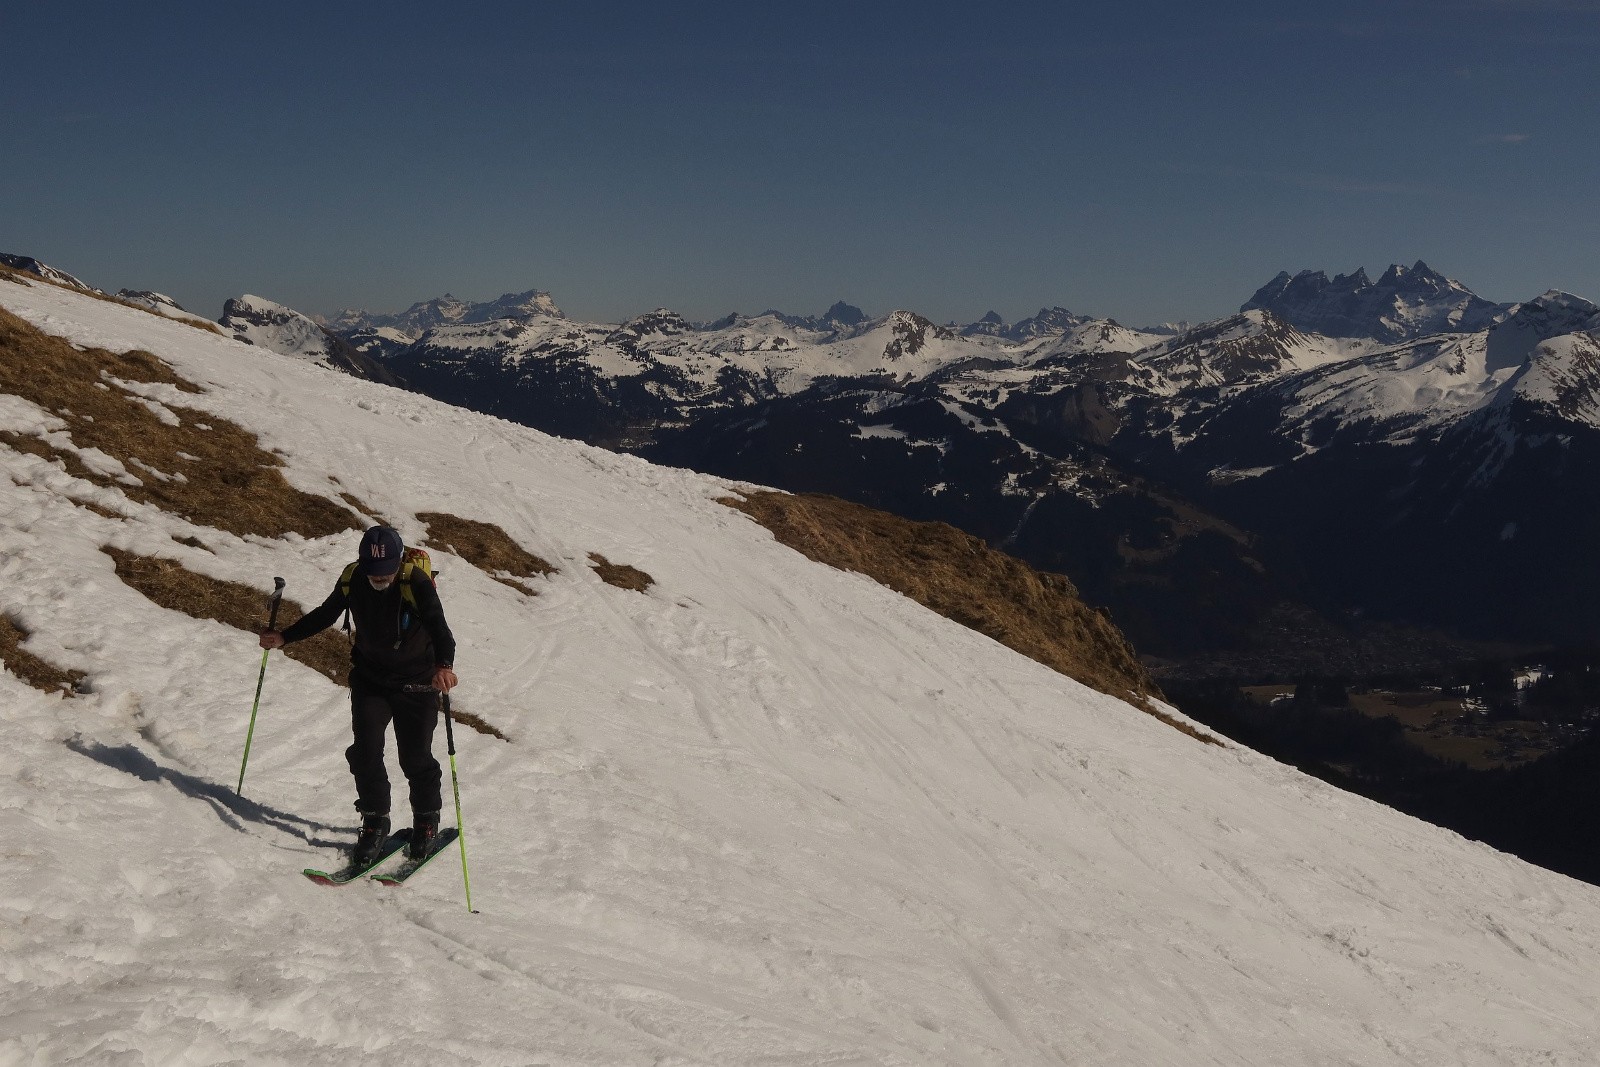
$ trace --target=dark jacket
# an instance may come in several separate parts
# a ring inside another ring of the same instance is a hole
[[[419,572],[409,582],[416,602],[415,609],[403,599],[399,578],[385,590],[374,590],[364,575],[352,574],[348,598],[338,583],[324,603],[281,632],[286,644],[308,638],[334,624],[348,606],[354,628],[351,683],[390,688],[431,682],[436,667],[453,667],[455,643],[433,583]]]

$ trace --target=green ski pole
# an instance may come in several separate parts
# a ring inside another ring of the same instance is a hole
[[[447,736],[447,747],[450,765],[457,823],[457,837],[460,847],[466,903],[469,913],[478,914],[471,904],[470,889],[464,827],[462,823],[461,806],[456,760],[456,751],[453,738],[452,719],[449,694],[445,692],[442,696],[442,704]]]
[[[236,794],[242,796],[242,786],[249,755],[270,649],[263,649],[261,665],[250,718]],[[276,630],[276,619],[286,581],[281,577],[274,577],[275,588],[270,600],[268,630]]]

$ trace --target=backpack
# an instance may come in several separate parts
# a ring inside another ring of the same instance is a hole
[[[432,567],[430,557],[425,550],[415,547],[405,547],[402,559],[402,563],[397,575],[403,603],[414,612],[418,608],[416,597],[411,583],[418,573],[436,586],[437,576]],[[348,564],[341,574],[339,588],[348,601],[352,581],[359,565],[359,561]],[[347,604],[343,618],[343,630],[347,633],[351,632],[350,612]]]

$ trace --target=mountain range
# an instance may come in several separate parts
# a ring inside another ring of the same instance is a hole
[[[0,270],[0,688],[3,963],[0,1063],[555,1064],[949,1065],[1578,1067],[1599,1062],[1600,890],[1322,782],[1207,730],[1161,702],[1113,629],[1058,576],[1036,573],[958,531],[645,462],[350,376],[307,352],[285,355],[147,308]],[[458,652],[448,748],[460,843],[400,887],[312,885],[300,871],[337,864],[356,824],[346,763],[349,644],[336,630],[264,657],[256,640],[278,575],[283,623],[324,598],[378,516],[430,551]],[[1033,448],[936,386],[908,400],[899,375],[1068,373],[1083,357],[976,365],[966,341],[923,320],[890,316],[854,336],[785,355],[802,370],[879,365],[860,439],[924,455],[969,422],[973,441]],[[661,314],[591,339],[589,357],[694,369],[709,337]],[[1130,380],[1184,391],[1200,345],[1236,345],[1269,320],[1254,311],[1213,339],[1170,347]],[[1564,833],[1591,843],[1594,804],[1572,807]],[[1058,668],[1019,647],[1019,635],[1076,654]],[[1272,362],[1249,350],[1220,365],[1260,376]],[[514,324],[439,327],[465,351],[474,332]],[[1120,686],[1076,680],[1083,665],[1115,670]]]
[[[1193,664],[1230,651],[1255,650],[1255,670],[1363,672],[1461,652],[1460,638],[1524,641],[1582,640],[1596,632],[1585,604],[1600,593],[1600,568],[1586,548],[1600,531],[1599,307],[1570,293],[1550,292],[1518,304],[1491,303],[1421,262],[1381,274],[1280,273],[1232,314],[1202,325],[1140,329],[1056,307],[1013,325],[992,313],[973,323],[940,325],[909,310],[874,317],[842,301],[816,317],[770,311],[695,324],[665,308],[616,324],[571,321],[540,289],[475,304],[447,296],[390,316],[348,311],[321,323],[250,297],[232,302],[224,323],[240,337],[371,378],[381,373],[431,396],[569,437],[704,471],[794,490],[820,490],[915,518],[946,520],[1039,566],[1070,574],[1090,600],[1104,605],[1146,654]],[[1350,636],[1372,619],[1413,625],[1415,641],[1365,642],[1360,662],[1342,660],[1322,623],[1314,635],[1282,629],[1282,608],[1308,606]]]

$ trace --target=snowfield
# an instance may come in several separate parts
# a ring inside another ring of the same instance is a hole
[[[414,537],[429,509],[493,522],[560,568],[531,599],[439,551],[440,591],[460,644],[458,702],[511,738],[456,731],[475,916],[464,908],[458,856],[449,853],[403,888],[313,886],[299,869],[330,864],[353,836],[346,693],[314,671],[273,654],[242,800],[232,796],[260,657],[253,635],[157,607],[117,579],[102,543],[179,560],[192,570],[270,590],[274,574],[308,607],[329,591],[358,538],[241,538],[189,523],[69,476],[53,462],[0,447],[0,608],[34,630],[29,651],[92,676],[87,696],[45,695],[0,672],[0,1064],[558,1064],[1589,1065],[1600,1061],[1600,892],[1330,787],[1245,749],[1205,745],[856,576],[811,563],[723,504],[731,484],[569,442],[51,286],[0,282],[0,305],[79,345],[150,349],[209,392],[142,387],[152,402],[199,408],[239,422],[285,456],[290,480],[311,492],[352,492]],[[593,551],[657,579],[645,595],[604,585],[587,564]],[[53,414],[11,397],[0,410],[8,429],[55,428]],[[115,520],[73,505],[66,489],[129,515]]]

